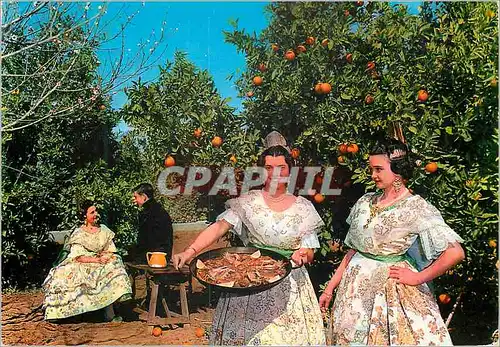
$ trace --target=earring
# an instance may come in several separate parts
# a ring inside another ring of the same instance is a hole
[[[399,193],[403,185],[403,183],[400,177],[396,177],[392,184],[396,193]]]

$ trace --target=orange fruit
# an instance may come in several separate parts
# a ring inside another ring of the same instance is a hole
[[[323,39],[321,43],[321,44],[323,47],[327,47],[329,43],[329,40],[327,39]]]
[[[447,304],[451,301],[451,297],[447,294],[443,293],[445,294],[440,294],[439,297],[439,301],[443,304]]]
[[[165,158],[164,163],[165,167],[170,167],[175,165],[175,159],[171,156],[169,155]]]
[[[339,156],[337,159],[338,163],[341,164],[345,163],[345,161],[343,157],[344,156]]]
[[[320,89],[322,93],[323,94],[327,94],[331,92],[332,88],[330,84],[328,83],[320,83]]]
[[[495,87],[497,86],[497,80],[498,79],[494,78],[490,81],[490,86]]]
[[[354,144],[349,144],[347,148],[347,152],[355,154],[356,153],[360,150],[359,149],[358,145],[353,143]]]
[[[427,101],[429,94],[428,96],[428,92],[422,89],[418,91],[418,99],[420,102],[424,102]]]
[[[311,45],[314,44],[315,40],[315,38],[311,36],[310,36],[306,38],[305,42],[307,45]]]
[[[286,60],[291,61],[295,59],[295,54],[293,50],[288,50],[285,54],[285,56],[284,54]]]
[[[315,183],[319,185],[321,185],[323,182],[323,177],[321,175],[317,175],[315,178]]]
[[[258,66],[258,70],[261,72],[264,72],[268,69],[267,68],[264,63],[260,63]]]
[[[369,61],[367,64],[367,70],[373,70],[375,67],[375,63],[373,61]]]
[[[200,138],[202,134],[202,129],[200,128],[196,128],[198,129],[195,129],[193,133],[194,137],[199,138]]]
[[[340,144],[338,148],[339,152],[342,154],[348,153],[347,152],[348,147],[347,145],[343,143],[344,144]]]
[[[307,51],[305,50],[307,50],[305,46],[301,45],[298,45],[296,49],[297,53],[303,53]]]
[[[246,96],[249,97],[249,98],[254,96],[254,95],[253,91],[250,91],[246,93]]]
[[[315,194],[313,199],[314,199],[315,202],[319,204],[320,203],[322,203],[325,199],[324,195],[323,195],[319,193]]]
[[[374,101],[374,99],[372,95],[368,94],[365,98],[365,103],[368,105],[372,104]]]
[[[218,136],[216,136],[212,139],[211,143],[213,147],[219,147],[221,146],[223,141],[222,142],[222,138]]]
[[[472,198],[477,201],[478,200],[482,197],[482,195],[479,191],[478,193],[476,193],[474,197]]]
[[[234,163],[238,162],[237,161],[236,157],[234,156],[236,155],[232,155],[229,160]]]
[[[104,105],[100,105],[99,109],[102,111],[106,109],[106,106]]]
[[[293,148],[291,151],[291,155],[293,159],[295,159],[299,158],[300,154],[300,150],[297,148]]]
[[[495,248],[497,247],[497,243],[496,241],[492,239],[493,240],[489,240],[488,244],[491,248]]]
[[[196,337],[200,338],[204,336],[205,335],[205,331],[204,329],[200,327],[196,327],[195,329],[195,333]]]
[[[430,162],[426,164],[425,169],[427,172],[432,173],[436,172],[438,170],[438,166],[437,163],[433,162]]]
[[[271,47],[274,52],[277,52],[279,50],[279,46],[276,44],[272,44]]]
[[[361,5],[362,7],[364,2],[360,0],[358,0],[357,2],[356,0],[356,5],[360,7]]]
[[[158,337],[162,335],[162,329],[159,327],[154,327],[152,331],[152,335],[156,337]]]
[[[314,88],[315,93],[319,95],[322,94],[322,83],[317,83]]]
[[[346,60],[350,65],[352,62],[352,54],[350,53],[349,52],[346,56]]]
[[[253,84],[257,86],[258,86],[262,85],[263,81],[263,78],[259,76],[255,76],[253,79]]]
[[[485,14],[487,18],[491,19],[492,18],[495,16],[495,12],[494,12],[491,10],[487,10]]]

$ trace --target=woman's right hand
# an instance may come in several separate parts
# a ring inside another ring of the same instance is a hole
[[[177,270],[182,267],[190,260],[195,256],[195,252],[191,249],[193,248],[189,248],[184,251],[180,253],[172,255],[172,261],[173,265]]]
[[[330,303],[332,299],[332,294],[330,294],[325,292],[320,296],[319,301],[320,308],[322,312],[326,312],[328,310]]]

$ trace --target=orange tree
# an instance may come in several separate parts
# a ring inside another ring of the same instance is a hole
[[[410,15],[404,6],[385,3],[282,3],[269,5],[270,23],[260,36],[249,34],[235,26],[233,32],[226,32],[226,40],[246,54],[247,69],[237,80],[241,95],[246,98],[244,116],[250,127],[264,134],[271,130],[279,130],[301,151],[299,163],[339,167],[336,183],[347,187],[356,182],[368,189],[373,189],[367,170],[368,151],[376,139],[394,121],[401,123],[406,137],[419,161],[411,188],[437,206],[446,220],[465,240],[467,260],[436,282],[437,294],[448,293],[453,299],[441,308],[446,315],[462,292],[460,315],[469,317],[468,325],[475,324],[479,326],[466,336],[459,336],[458,327],[454,336],[474,343],[488,340],[497,319],[497,272],[495,268],[497,229],[497,121],[498,109],[497,68],[498,48],[497,9],[495,3],[454,3],[426,4],[418,15]],[[317,205],[328,225],[321,235],[323,246],[321,252],[328,259],[332,259],[332,238],[341,237],[332,227],[342,198],[330,198]],[[350,189],[344,189],[343,195],[349,195]],[[451,324],[461,324],[458,318]]]
[[[242,119],[234,115],[234,109],[228,105],[228,100],[221,98],[214,86],[213,80],[206,70],[200,70],[186,58],[185,54],[177,52],[174,61],[161,68],[158,80],[145,85],[139,81],[127,90],[129,101],[122,111],[122,116],[132,129],[127,135],[127,148],[136,148],[137,160],[142,163],[144,179],[154,183],[165,166],[203,166],[211,169],[214,177],[219,173],[221,168],[226,166],[242,169],[256,160],[256,147],[259,141],[255,131],[246,131]],[[207,189],[199,189],[191,197],[179,196],[163,199],[176,221],[190,221],[199,219],[199,207],[208,201],[205,197],[197,204],[201,195],[206,197]],[[170,183],[184,185],[186,175]],[[224,201],[225,196],[218,196],[211,204]]]

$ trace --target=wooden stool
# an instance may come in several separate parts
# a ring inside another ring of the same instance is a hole
[[[191,293],[191,274],[187,266],[177,270],[170,265],[165,268],[152,268],[147,265],[141,264],[125,263],[128,267],[145,272],[151,291],[149,306],[148,311],[139,310],[139,319],[147,321],[148,327],[148,331],[150,334],[154,326],[159,325],[163,325],[182,324],[188,327],[191,322],[186,287]],[[170,310],[164,297],[162,297],[162,304],[167,316],[166,318],[156,317],[156,307],[158,300],[158,294],[160,285],[165,285],[169,291],[172,286],[178,286],[180,296],[181,314],[173,312]]]

